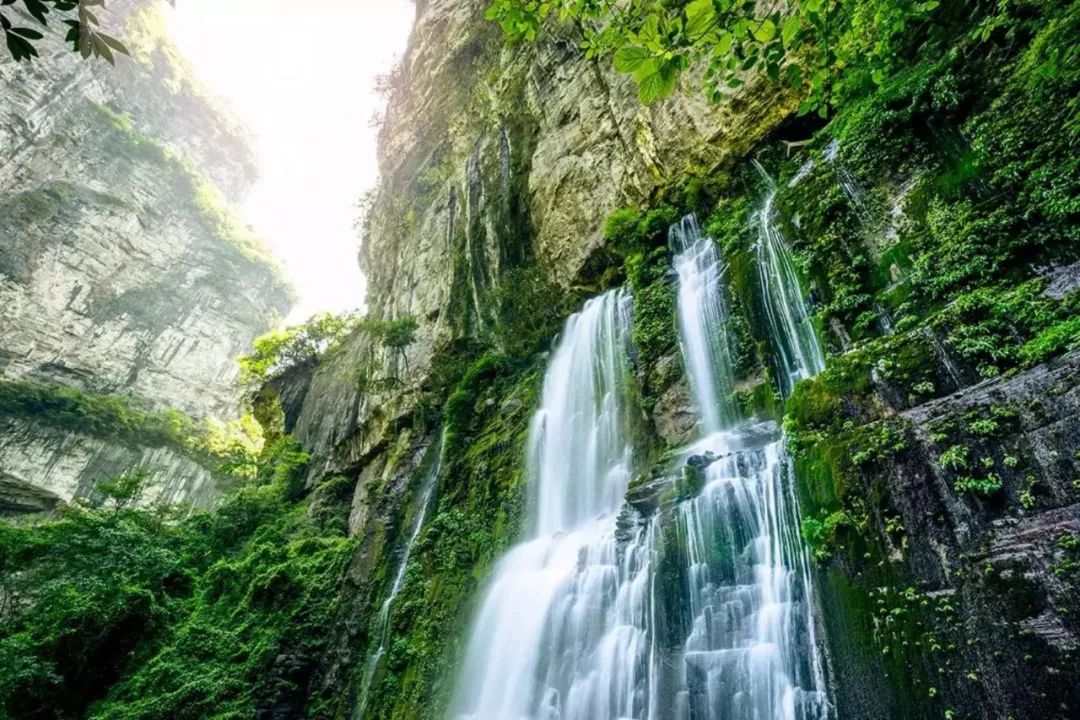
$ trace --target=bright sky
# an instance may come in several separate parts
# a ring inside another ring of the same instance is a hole
[[[244,219],[269,240],[283,260],[301,299],[288,320],[297,322],[318,311],[344,311],[362,306],[365,283],[356,262],[359,240],[353,228],[359,197],[377,182],[376,131],[370,119],[384,106],[374,89],[376,75],[387,72],[404,51],[415,10],[411,0],[179,0],[170,16],[173,39],[190,60],[205,87],[226,101],[254,133],[260,160],[260,179],[243,211]]]

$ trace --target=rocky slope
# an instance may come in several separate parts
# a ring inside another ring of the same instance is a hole
[[[47,47],[39,63],[0,62],[0,89],[6,100],[0,115],[0,332],[0,378],[7,382],[48,384],[96,394],[123,394],[152,409],[174,408],[193,417],[234,416],[239,411],[236,358],[290,306],[290,293],[274,264],[248,230],[233,219],[229,205],[241,200],[256,176],[246,134],[192,83],[182,62],[166,41],[152,8],[130,3],[110,3],[111,19],[133,49],[133,58],[120,58],[115,69],[100,62],[87,62],[63,48]],[[170,449],[158,449],[170,457],[150,459],[148,449],[61,432],[38,432],[9,417],[0,468],[7,480],[45,486],[65,501],[93,486],[93,480],[136,464],[154,467],[161,489],[202,486],[210,475]],[[41,462],[78,447],[65,463]]]

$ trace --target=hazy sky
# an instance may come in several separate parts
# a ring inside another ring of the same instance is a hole
[[[340,311],[360,307],[365,285],[356,263],[359,240],[353,228],[358,197],[377,182],[376,133],[370,121],[383,105],[373,90],[375,75],[387,72],[404,50],[415,9],[409,0],[177,0],[175,11],[169,13],[174,40],[192,63],[205,86],[228,102],[254,133],[261,166],[260,180],[243,211],[244,219],[271,242],[283,260],[301,299],[290,320],[302,319],[320,310]]]

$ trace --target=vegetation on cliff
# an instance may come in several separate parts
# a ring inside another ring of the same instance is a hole
[[[156,410],[137,400],[123,395],[94,393],[52,384],[0,380],[0,418],[16,418],[39,425],[110,441],[125,447],[146,448],[166,447],[191,458],[215,473],[231,476],[251,475],[251,464],[263,447],[262,431],[250,416],[224,422],[211,418],[198,421],[174,409]]]
[[[122,502],[99,508],[78,505],[61,511],[59,517],[0,524],[0,717],[11,718],[250,718],[271,708],[293,707],[298,715],[306,713],[309,678],[326,648],[326,627],[334,615],[337,584],[354,545],[345,535],[346,494],[330,483],[308,498],[302,498],[307,455],[286,438],[265,449],[258,461],[255,475],[214,510],[189,514],[133,509]]]
[[[751,2],[634,3],[616,22],[597,25],[616,5],[497,0],[490,11],[513,35],[534,36],[552,11],[585,21],[589,53],[611,53],[649,101],[674,91],[678,72],[705,61],[710,92],[733,87],[756,67],[802,90],[805,110],[828,117],[790,122],[754,151],[769,180],[748,164],[704,170],[609,218],[597,287],[625,280],[635,294],[632,336],[647,411],[681,377],[666,227],[684,212],[698,211],[725,258],[742,405],[784,422],[804,513],[800,531],[815,560],[821,609],[843,708],[853,717],[978,717],[981,710],[1066,718],[1077,706],[1076,690],[1055,686],[1077,672],[1076,637],[1080,542],[1063,510],[1080,501],[1080,449],[1062,421],[1075,376],[1066,371],[1080,345],[1078,281],[1080,5],[1054,0],[961,3],[856,1],[797,2],[766,16]],[[404,458],[442,427],[444,459],[431,514],[417,536],[389,620],[391,642],[366,702],[369,718],[441,718],[478,591],[499,555],[518,535],[525,495],[522,453],[546,348],[578,298],[519,257],[493,284],[482,322],[464,322],[453,313],[478,311],[474,286],[459,281],[445,324],[463,332],[438,346],[405,428],[368,453],[348,477],[325,477],[306,495],[305,452],[275,436],[259,454],[247,448],[239,490],[214,511],[181,518],[123,507],[66,509],[58,519],[0,526],[0,717],[245,718],[261,713],[343,717],[363,680],[356,657],[378,645],[376,610],[391,584],[414,501],[414,473]],[[777,217],[813,302],[814,320],[830,351],[825,371],[783,398],[770,361],[754,256],[754,213],[775,182]],[[325,361],[350,333],[367,333],[374,346],[398,353],[413,344],[423,321],[407,315],[387,322],[324,316],[260,339],[243,367],[252,379],[278,378],[295,365]],[[82,394],[0,384],[0,411],[33,415],[45,406],[57,421],[111,435],[137,432],[164,444],[186,442],[182,421]],[[349,653],[332,644],[338,627],[352,621]],[[1036,367],[1048,373],[1043,384],[1013,387]],[[122,494],[127,481],[102,488],[104,496]],[[340,657],[340,674],[321,674]],[[373,380],[366,364],[354,374]]]

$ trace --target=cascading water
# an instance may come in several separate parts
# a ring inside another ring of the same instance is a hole
[[[683,350],[705,436],[683,453],[704,477],[702,492],[642,522],[623,504],[632,466],[633,410],[629,402],[627,342],[630,299],[618,290],[592,300],[569,321],[546,374],[541,407],[530,426],[528,462],[533,513],[529,539],[513,548],[497,567],[474,623],[454,705],[454,717],[481,720],[820,720],[829,717],[823,671],[810,614],[808,557],[798,534],[797,503],[776,423],[743,422],[729,396],[734,385],[723,283],[725,268],[713,243],[690,216],[669,231],[679,282],[678,317]],[[776,346],[795,350],[779,357],[790,384],[822,367],[821,353],[781,238],[774,229],[761,231],[771,247],[759,256],[764,297]],[[674,553],[659,536],[671,526],[681,550]],[[771,208],[758,218],[772,226]],[[676,649],[669,644],[673,631],[681,641]]]
[[[428,509],[437,486],[442,464],[442,455],[446,431],[442,431],[434,449],[434,457],[430,466],[426,472],[421,487],[421,497],[410,535],[404,547],[390,591],[381,606],[376,623],[376,635],[379,639],[379,644],[375,651],[369,654],[364,670],[363,678],[354,715],[358,719],[363,717],[371,687],[379,670],[386,653],[388,640],[390,613],[393,603],[402,587],[413,547],[422,530]]]
[[[731,398],[733,383],[730,342],[727,326],[729,316],[724,297],[723,279],[727,268],[721,260],[716,243],[701,232],[695,215],[689,214],[669,229],[669,243],[674,253],[673,266],[678,276],[678,318],[683,356],[687,366],[704,433],[712,433],[732,424],[738,417]]]
[[[580,313],[570,318],[545,376],[541,407],[533,419],[528,443],[529,477],[534,509],[531,538],[513,548],[499,564],[476,618],[459,684],[454,713],[459,717],[480,720],[560,719],[565,720],[612,720],[643,717],[648,699],[650,645],[647,630],[652,527],[633,528],[629,541],[617,541],[617,519],[631,473],[633,413],[626,390],[630,367],[627,352],[630,298],[621,291],[611,291],[588,302]]]
[[[809,306],[798,282],[783,235],[778,225],[774,203],[777,192],[776,184],[755,159],[754,163],[769,185],[768,193],[756,219],[758,234],[756,249],[758,272],[762,301],[776,358],[776,370],[780,378],[783,394],[789,394],[798,380],[814,375],[824,369],[824,356],[812,322]]]
[[[674,259],[679,276],[678,315],[684,334],[682,346],[697,404],[704,409],[714,402],[727,409],[725,421],[712,426],[705,411],[701,414],[707,435],[686,453],[698,455],[705,485],[698,496],[675,507],[679,541],[685,546],[686,599],[692,618],[685,642],[671,708],[659,716],[688,720],[818,720],[828,716],[823,669],[814,637],[809,598],[810,575],[807,554],[798,535],[797,505],[781,439],[774,423],[746,422],[739,426],[729,401],[700,394],[701,388],[731,388],[734,383],[729,359],[709,355],[728,351],[725,343],[694,341],[685,329],[703,327],[726,337],[723,327],[713,325],[723,288],[696,289],[713,286],[719,260],[690,264],[686,257],[693,247],[697,257],[706,256],[713,240],[700,236]],[[808,321],[797,319],[806,306],[789,307],[796,298],[802,302],[791,266],[771,219],[772,193],[760,217],[763,251],[758,255],[761,284],[772,337],[790,383],[821,368],[821,352]],[[673,238],[696,224],[691,217],[673,228]]]

